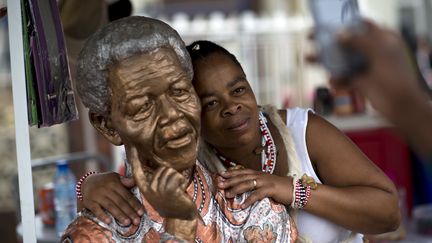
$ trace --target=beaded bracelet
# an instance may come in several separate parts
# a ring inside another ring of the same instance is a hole
[[[310,198],[311,186],[307,185],[308,186],[304,186],[301,180],[297,178],[293,178],[293,200],[290,206],[294,209],[300,209],[304,208]]]
[[[81,201],[83,201],[83,196],[81,190],[81,186],[82,184],[87,178],[88,177],[93,174],[94,174],[98,173],[94,171],[89,171],[91,172],[88,172],[81,177],[77,183],[76,188],[76,192],[77,198]]]

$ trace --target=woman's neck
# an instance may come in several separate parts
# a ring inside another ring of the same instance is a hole
[[[234,147],[220,147],[214,146],[215,149],[223,156],[229,160],[237,164],[245,166],[247,168],[255,169],[261,167],[261,158],[260,154],[255,153],[256,148],[261,146],[261,140],[262,136],[259,128],[257,126],[256,134],[253,139],[252,139],[247,143],[243,144],[239,144]]]
[[[262,171],[261,158],[261,152],[256,150],[257,148],[261,148],[261,142],[262,136],[259,128],[258,130],[258,134],[254,140],[254,142],[252,142],[232,148],[219,148],[215,147],[218,152],[223,156],[237,164],[242,165],[247,168]],[[275,174],[282,175],[286,175],[288,171],[287,160],[287,155],[286,148],[280,133],[275,125],[270,119],[267,119],[268,123],[267,124],[276,146],[277,152],[277,159],[279,163],[275,163]]]

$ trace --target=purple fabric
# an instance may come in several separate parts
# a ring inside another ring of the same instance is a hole
[[[31,44],[34,62],[36,79],[38,90],[40,114],[39,123],[40,126],[49,126],[71,120],[76,119],[77,115],[74,98],[72,90],[67,56],[58,7],[55,0],[29,0],[30,8],[34,31],[34,35]]]

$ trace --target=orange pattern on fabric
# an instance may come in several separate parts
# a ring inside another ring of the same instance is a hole
[[[202,242],[238,242],[238,239],[232,239],[233,236],[242,236],[249,242],[274,242],[280,237],[276,232],[275,228],[279,228],[279,232],[283,232],[290,235],[290,241],[294,243],[297,236],[297,231],[295,225],[287,214],[283,205],[277,204],[270,200],[258,202],[257,207],[253,208],[241,209],[241,201],[237,200],[228,200],[224,198],[224,191],[217,191],[212,187],[210,175],[203,171],[198,165],[194,175],[194,181],[187,187],[187,193],[195,202],[197,209],[201,209],[200,216],[207,222],[206,226],[202,220],[198,222],[196,234],[198,240]],[[81,215],[69,226],[65,234],[71,237],[74,242],[115,242],[112,231],[99,225],[92,220]],[[146,225],[147,232],[141,232],[143,236],[142,242],[160,242],[164,231],[165,219],[161,217],[155,209],[143,198],[143,204],[145,208],[147,216],[142,223]],[[138,227],[130,227],[122,236],[130,236],[137,232]],[[176,242],[176,240],[170,240],[167,242]],[[264,211],[259,210],[263,207]]]

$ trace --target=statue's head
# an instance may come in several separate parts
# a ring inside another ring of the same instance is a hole
[[[90,120],[94,127],[114,145],[124,144],[126,149],[133,147],[137,149],[140,160],[148,167],[155,168],[160,165],[171,167],[179,171],[189,168],[195,163],[200,125],[200,104],[191,82],[193,74],[190,58],[183,41],[175,30],[168,25],[158,20],[144,17],[133,16],[120,19],[109,24],[94,34],[86,43],[78,58],[77,69],[76,89],[84,104],[89,110]]]

